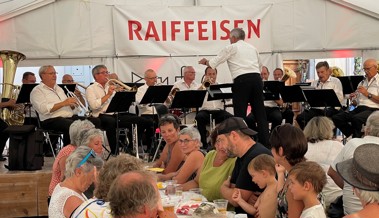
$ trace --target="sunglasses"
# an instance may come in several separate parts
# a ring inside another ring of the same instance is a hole
[[[94,159],[96,156],[96,155],[93,149],[91,149],[87,155],[81,160],[82,161],[78,163],[77,168],[79,168],[86,163],[88,159],[92,156]]]

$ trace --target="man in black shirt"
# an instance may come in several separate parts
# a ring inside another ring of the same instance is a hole
[[[254,141],[251,137],[252,136],[258,133],[251,129],[249,129],[243,118],[235,117],[231,117],[222,122],[219,127],[217,140],[224,146],[228,153],[228,156],[233,157],[237,156],[238,157],[235,163],[235,167],[230,178],[224,182],[220,189],[222,196],[230,202],[235,208],[236,213],[246,213],[232,198],[233,193],[236,188],[240,189],[241,195],[244,200],[252,204],[253,204],[252,199],[257,199],[253,197],[262,191],[252,180],[252,178],[248,172],[248,165],[252,159],[261,154],[267,154],[271,155],[271,151],[261,144]]]

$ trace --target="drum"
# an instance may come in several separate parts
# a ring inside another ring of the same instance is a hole
[[[169,113],[172,114],[176,115],[177,117],[181,117],[183,114],[182,110],[180,109],[169,109]]]
[[[195,118],[196,116],[196,112],[188,112],[190,113],[183,114],[179,117],[181,121],[182,126],[183,125],[192,126],[196,124]]]

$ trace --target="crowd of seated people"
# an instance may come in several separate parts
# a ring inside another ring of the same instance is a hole
[[[312,108],[313,114],[302,120],[298,117],[298,124],[281,124],[280,120],[271,127],[269,144],[262,144],[256,138],[257,132],[248,127],[254,126],[249,119],[228,116],[218,121],[219,125],[213,129],[210,135],[212,148],[203,146],[208,144],[204,130],[205,118],[201,128],[193,126],[182,128],[180,118],[171,114],[158,114],[158,128],[164,143],[157,160],[151,166],[162,168],[163,172],[155,176],[146,173],[141,164],[136,159],[135,168],[121,165],[128,163],[128,158],[118,155],[115,135],[116,117],[105,112],[115,94],[115,87],[108,83],[108,69],[103,65],[98,65],[93,73],[96,82],[87,90],[88,105],[95,113],[95,117],[89,118],[77,116],[77,100],[65,95],[63,89],[56,85],[56,72],[54,67],[49,65],[41,67],[39,75],[43,81],[31,92],[31,100],[44,128],[64,132],[64,145],[54,161],[52,177],[49,188],[50,204],[48,213],[58,217],[67,217],[74,213],[79,217],[94,206],[86,206],[93,202],[105,201],[99,210],[114,216],[124,216],[127,212],[116,209],[122,206],[119,201],[133,193],[119,192],[120,188],[145,187],[147,191],[151,189],[151,193],[134,193],[136,196],[150,198],[151,202],[138,202],[140,208],[148,208],[147,214],[162,214],[162,207],[159,194],[155,185],[156,181],[176,180],[185,191],[198,187],[203,190],[202,194],[210,201],[222,198],[227,199],[237,213],[247,213],[248,217],[265,216],[263,210],[275,211],[275,215],[271,214],[267,217],[305,217],[309,215],[319,217],[328,216],[329,210],[336,200],[342,199],[342,211],[343,215],[356,214],[372,214],[362,203],[371,205],[375,212],[376,194],[367,199],[366,191],[375,193],[379,191],[371,177],[366,178],[372,187],[365,189],[357,183],[351,184],[343,167],[339,168],[339,163],[354,158],[355,153],[362,144],[378,144],[379,130],[379,87],[378,64],[374,59],[368,59],[363,63],[366,76],[352,95],[357,101],[357,106],[354,110],[347,112],[334,108],[332,115],[318,108]],[[148,144],[152,144],[152,121],[128,113],[122,117],[122,126],[129,128],[131,124],[138,123],[137,138],[147,138]],[[316,89],[328,88],[330,84],[339,84],[339,81],[330,78],[330,70],[327,63],[323,62],[317,67],[319,79],[313,83]],[[189,66],[185,70],[185,78],[175,85],[182,89],[197,90],[201,84],[196,84],[194,68]],[[352,136],[345,146],[334,138],[336,127],[347,137]],[[109,161],[104,154],[104,144],[108,140],[113,155]],[[84,194],[91,185],[95,191],[85,194],[94,199],[88,199]],[[152,86],[156,83],[156,74],[145,78],[154,80]],[[103,194],[98,193],[99,188],[107,186]],[[264,157],[265,167],[261,166],[259,160]],[[145,178],[146,183],[142,184],[138,178]],[[130,179],[125,176],[135,175],[136,179]],[[112,170],[118,170],[111,175],[106,173]],[[105,139],[101,128],[105,130],[107,138]],[[118,158],[123,158],[124,163],[117,162]],[[337,94],[340,100],[340,85]],[[305,187],[308,192],[300,192]]]

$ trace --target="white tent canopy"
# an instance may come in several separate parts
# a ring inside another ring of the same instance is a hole
[[[258,30],[247,41],[257,47],[261,53],[264,64],[271,68],[280,67],[283,59],[294,59],[348,57],[361,56],[365,58],[371,57],[376,58],[379,54],[379,42],[376,38],[379,34],[379,10],[375,0],[362,2],[357,0],[274,0],[270,1],[254,0],[146,0],[138,1],[116,0],[112,1],[94,0],[0,0],[0,50],[13,50],[25,53],[27,60],[20,62],[19,66],[38,66],[47,64],[63,66],[68,65],[89,65],[106,64],[111,71],[117,72],[122,80],[131,81],[132,72],[141,75],[148,68],[154,68],[160,76],[169,78],[172,83],[174,76],[180,74],[180,66],[193,64],[200,73],[204,68],[196,63],[203,56],[212,56],[229,43],[227,39],[222,39],[224,28],[233,28],[233,23],[251,31],[254,25]],[[219,69],[222,76],[221,83],[231,79],[227,68],[224,63]],[[164,31],[168,39],[162,39]],[[137,40],[139,34],[143,40]],[[138,23],[142,25],[138,31]],[[135,25],[129,25],[133,20]],[[252,26],[248,26],[249,20]]]

